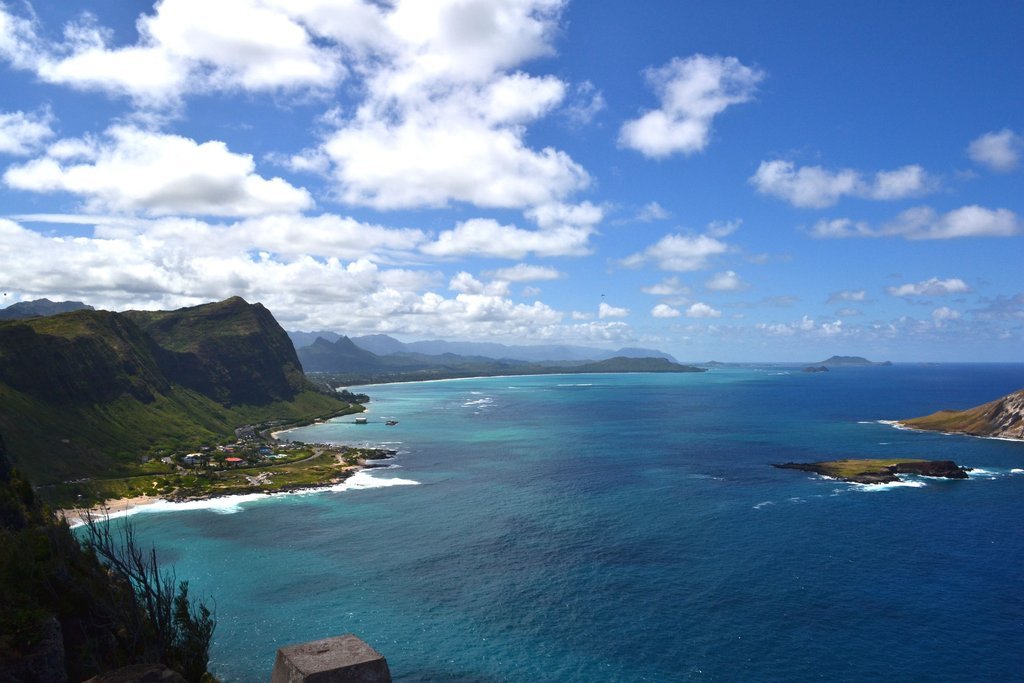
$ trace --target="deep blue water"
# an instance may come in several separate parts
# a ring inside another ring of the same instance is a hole
[[[943,408],[967,408],[1024,387],[1024,365],[898,366],[883,368],[853,368],[812,375],[778,369],[722,369],[699,375],[609,375],[496,378],[368,387],[371,425],[356,426],[347,419],[294,432],[296,439],[353,443],[399,442],[395,468],[359,475],[356,484],[396,478],[417,484],[271,497],[230,507],[137,514],[137,529],[199,594],[214,596],[218,620],[211,669],[226,681],[266,681],[278,646],[354,631],[384,654],[397,681],[836,681],[1020,681],[1024,667],[1024,444],[897,430],[876,420],[915,416]],[[911,486],[866,488],[770,467],[773,462],[897,456],[949,459],[980,469],[969,481],[917,480]]]

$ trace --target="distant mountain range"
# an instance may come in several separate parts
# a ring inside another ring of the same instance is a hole
[[[38,485],[86,476],[111,476],[134,473],[142,458],[156,449],[208,443],[230,436],[235,427],[275,419],[296,419],[336,412],[347,404],[318,390],[305,376],[290,340],[267,309],[235,297],[224,301],[172,311],[129,311],[121,313],[89,310],[0,322],[0,430],[17,465]]]
[[[95,310],[93,307],[78,301],[65,301],[55,302],[45,298],[36,300],[16,303],[0,310],[0,320],[13,320],[52,315],[80,310]]]
[[[828,366],[890,366],[893,364],[889,361],[877,362],[870,361],[865,358],[857,356],[840,356],[834,355],[827,359],[813,365]]]
[[[442,340],[403,342],[384,334],[356,336],[349,338],[356,346],[380,356],[405,353],[411,353],[435,356],[449,354],[497,360],[508,360],[538,362],[553,361],[589,361],[604,360],[616,357],[645,358],[663,358],[673,362],[678,362],[670,354],[654,349],[626,347],[614,351],[592,347],[568,345],[509,345],[486,342],[455,342]],[[336,341],[343,335],[333,332],[293,332],[288,333],[297,350],[314,344],[319,337],[331,343]]]
[[[663,357],[635,357],[617,356],[595,360],[555,360],[531,361],[508,358],[497,359],[481,355],[462,355],[451,352],[432,354],[403,350],[379,354],[358,345],[354,339],[342,336],[332,342],[320,337],[312,345],[299,348],[297,352],[304,369],[309,372],[330,374],[335,383],[354,384],[477,376],[601,372],[694,372],[702,369],[681,365]],[[379,350],[408,349],[413,344],[404,344],[384,335],[377,335],[369,343]],[[464,348],[483,350],[480,344],[467,344]]]

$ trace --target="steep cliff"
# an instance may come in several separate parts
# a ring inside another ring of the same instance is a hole
[[[115,313],[104,311],[78,311],[60,315],[0,323],[0,430],[6,435],[13,458],[34,483],[43,484],[85,476],[112,475],[130,472],[142,459],[162,448],[182,447],[225,437],[239,424],[322,415],[345,406],[337,398],[318,392],[306,379],[290,341],[268,310],[236,297],[225,301],[172,311]]]
[[[927,416],[902,420],[900,424],[917,429],[968,434],[969,435],[1018,439],[1024,439],[1024,388],[994,401],[962,411],[950,410],[942,410]]]

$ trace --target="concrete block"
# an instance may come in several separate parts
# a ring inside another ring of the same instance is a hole
[[[385,658],[353,633],[340,636],[306,643],[282,647],[278,651],[270,683],[391,683],[391,677]]]

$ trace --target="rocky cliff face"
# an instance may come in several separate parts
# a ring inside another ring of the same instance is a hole
[[[977,407],[962,411],[944,410],[927,416],[900,421],[904,425],[916,429],[960,433],[979,436],[1020,439],[1024,439],[1024,388],[1014,393]]]
[[[275,400],[287,400],[308,387],[298,358],[290,340],[269,311],[260,304],[248,304],[238,296],[225,301],[167,312],[128,311],[124,315],[152,338],[159,348],[156,355],[160,368],[171,381],[195,390],[224,404],[260,404]]]

